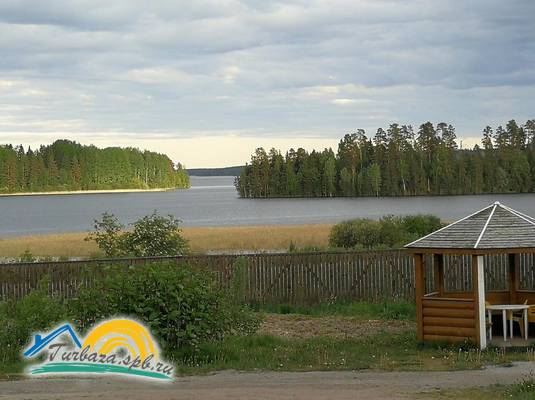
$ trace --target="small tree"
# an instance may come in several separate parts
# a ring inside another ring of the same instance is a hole
[[[125,251],[124,242],[124,227],[114,215],[106,212],[102,214],[102,220],[94,220],[94,227],[95,231],[90,233],[85,240],[90,241],[92,240],[96,242],[100,250],[103,251],[106,257],[119,257],[127,255]]]
[[[189,252],[189,247],[186,239],[182,238],[180,226],[181,221],[169,214],[165,217],[158,215],[155,210],[151,215],[144,217],[133,223],[133,230],[124,233],[125,236],[124,243],[128,253],[137,257],[162,256],[183,255]]]
[[[189,247],[186,239],[181,236],[180,221],[171,215],[165,216],[159,216],[155,210],[151,215],[143,217],[132,224],[133,230],[125,230],[125,228],[113,214],[103,213],[101,221],[95,220],[94,225],[95,231],[90,233],[86,240],[94,240],[107,257],[120,257],[129,256],[142,257],[183,255],[189,253]]]

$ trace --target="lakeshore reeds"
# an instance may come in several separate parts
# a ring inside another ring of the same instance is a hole
[[[301,248],[324,247],[328,245],[328,239],[332,224],[308,224],[306,225],[274,225],[252,226],[212,227],[184,227],[183,232],[185,238],[189,240],[192,251],[196,253],[236,251],[261,251],[286,250],[291,247]],[[18,257],[27,251],[35,256],[72,257],[85,257],[98,255],[99,250],[94,242],[89,242],[84,240],[87,236],[87,232],[77,232],[0,238],[0,257]]]

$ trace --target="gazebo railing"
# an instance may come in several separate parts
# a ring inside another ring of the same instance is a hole
[[[473,299],[469,299],[425,297],[422,301],[423,327],[423,340],[428,341],[450,341],[463,341],[467,339],[475,340],[476,336],[476,313],[475,304]]]
[[[472,287],[472,274],[471,255],[444,254],[444,291],[451,293],[457,293],[470,292]],[[485,282],[485,289],[489,292],[509,291],[509,283],[508,272],[509,262],[507,254],[493,254],[484,256]],[[519,273],[518,290],[523,291],[535,291],[535,255],[532,253],[522,253],[519,257]],[[424,259],[426,274],[426,293],[436,292],[434,276],[433,259],[432,255],[425,255]]]

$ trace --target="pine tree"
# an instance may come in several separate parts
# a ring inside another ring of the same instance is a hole
[[[336,155],[330,148],[321,152],[313,151],[309,153],[303,149],[289,150],[284,159],[274,148],[267,155],[263,149],[257,149],[243,173],[236,181],[239,194],[244,197],[303,196],[311,197],[354,196],[449,194],[524,192],[535,191],[535,120],[529,120],[521,127],[512,119],[504,129],[501,125],[494,130],[489,125],[482,131],[482,148],[477,145],[472,149],[459,149],[455,127],[443,121],[435,126],[429,121],[420,126],[416,138],[411,125],[391,124],[386,131],[379,127],[372,141],[367,138],[363,129],[346,135],[340,141]]]

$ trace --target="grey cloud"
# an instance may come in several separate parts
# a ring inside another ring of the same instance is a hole
[[[416,124],[423,121],[445,119],[457,123],[459,132],[474,135],[490,120],[531,118],[535,88],[535,30],[531,20],[535,12],[535,2],[528,0],[487,0],[438,2],[430,0],[398,1],[391,0],[281,1],[143,1],[139,0],[97,1],[4,1],[0,4],[0,132],[94,132],[167,133],[221,131],[237,130],[242,133],[289,135],[299,131],[317,135],[341,135],[346,130],[361,126],[370,129],[396,121]]]

